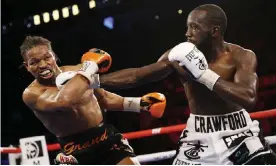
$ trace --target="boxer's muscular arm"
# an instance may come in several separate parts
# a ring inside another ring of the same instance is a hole
[[[122,111],[124,110],[123,107],[124,98],[123,97],[113,93],[107,91],[101,88],[96,88],[98,89],[94,89],[94,93],[96,97],[101,108],[101,109],[114,110],[118,111]]]
[[[244,50],[240,54],[235,57],[236,64],[237,66],[237,70],[234,77],[234,83],[232,82],[226,81],[221,78],[219,78],[215,85],[213,90],[219,95],[223,98],[231,101],[237,104],[246,109],[252,109],[254,106],[256,102],[257,97],[258,77],[256,74],[256,70],[257,62],[255,54],[252,51]]]
[[[89,83],[88,79],[83,76],[79,74],[78,74],[73,77],[73,78],[69,80],[59,92],[57,97],[57,101],[60,102],[65,103],[63,104],[69,107],[69,108],[75,105],[75,104],[79,104],[79,102],[81,99],[83,95],[89,88]]]
[[[101,87],[105,88],[114,89],[122,89],[134,87],[143,84],[150,82],[158,81],[163,79],[169,75],[173,70],[173,68],[171,64],[166,58],[167,57],[170,50],[166,52],[165,52],[159,60],[155,63],[139,68],[133,68],[125,69],[115,72],[107,74],[101,75],[100,76]]]
[[[59,90],[55,87],[51,87],[43,91],[42,92],[40,88],[34,87],[28,89],[27,88],[23,94],[23,99],[26,104],[27,105],[32,109],[38,111],[54,111],[71,110],[70,108],[76,104],[78,104],[83,94],[87,91],[89,87],[89,83],[87,79],[80,75],[75,75],[71,80],[67,82],[61,90]]]
[[[50,88],[46,90],[40,90],[42,89],[35,87],[31,87],[33,88],[27,88],[24,92],[22,97],[25,104],[31,109],[35,111],[61,111],[66,109],[66,108],[62,103],[58,103],[57,100],[58,93],[59,91],[55,88]]]

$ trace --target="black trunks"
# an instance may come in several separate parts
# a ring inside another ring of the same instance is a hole
[[[129,145],[126,139],[123,138],[122,134],[118,132],[114,126],[107,124],[103,124],[98,127],[92,128],[83,132],[74,135],[63,137],[58,138],[61,148],[62,152],[66,155],[70,155],[74,156],[77,160],[78,164],[85,165],[91,164],[102,165],[114,165],[118,163],[123,159],[127,157],[135,157],[133,150]]]

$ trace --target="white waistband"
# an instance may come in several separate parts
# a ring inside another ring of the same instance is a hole
[[[248,112],[244,109],[242,109],[242,110],[230,113],[229,114],[205,116],[200,115],[190,114],[190,116],[188,120],[186,129],[190,131],[202,133],[209,133],[221,131],[231,130],[235,130],[243,128],[251,124],[253,122],[252,121]]]

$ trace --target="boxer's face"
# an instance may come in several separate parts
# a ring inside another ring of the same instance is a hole
[[[187,19],[187,31],[186,33],[187,41],[194,43],[197,47],[200,47],[205,44],[210,42],[212,38],[212,29],[206,18],[206,11],[200,10],[193,10],[189,15]]]
[[[53,52],[49,49],[47,45],[39,45],[34,47],[28,51],[27,52],[25,56],[25,61],[24,63],[28,71],[37,79],[41,81],[51,80],[55,78],[58,68],[56,63],[56,59]]]

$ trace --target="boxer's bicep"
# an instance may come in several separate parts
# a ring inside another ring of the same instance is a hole
[[[101,108],[102,109],[106,109],[111,111],[113,110],[118,111],[123,110],[123,103],[124,99],[123,97],[118,95],[114,93],[112,93],[101,88],[98,88],[94,90],[94,93],[97,98],[99,104]]]
[[[60,100],[60,91],[56,88],[49,88],[43,92],[39,92],[39,88],[38,90],[30,90],[28,93],[27,98],[25,98],[26,104],[27,105],[32,109],[36,111],[41,111],[45,112],[52,111],[58,111],[71,110],[70,108],[71,106],[68,102],[64,100]]]
[[[58,110],[60,106],[59,107],[60,103],[57,103],[56,99],[57,93],[56,94],[51,91],[51,93],[49,93],[49,90],[44,91],[46,92],[41,93],[39,88],[33,88],[31,89],[26,89],[24,92],[22,97],[25,104],[31,109],[37,111],[49,111]]]
[[[236,63],[236,71],[234,75],[234,80],[232,81],[227,81],[222,78],[219,78],[214,86],[213,91],[214,91],[225,100],[231,101],[236,104],[248,110],[250,110],[255,106],[257,98],[257,94],[256,94],[258,83],[258,78],[256,74],[256,64],[257,66],[256,58],[254,53],[243,50],[242,52],[236,53],[234,59]]]
[[[256,73],[257,62],[255,54],[251,51],[246,51],[246,53],[241,56],[236,60],[237,68],[236,72],[234,76],[234,83],[237,83],[242,85],[250,89],[251,92],[252,90],[252,95],[256,96],[256,93],[258,85],[258,77]]]
[[[51,89],[49,89],[44,92],[44,93],[39,96],[35,105],[35,110],[44,111],[57,111],[68,110],[69,106],[70,107],[67,102],[62,101],[64,100],[59,100],[60,92],[60,91],[55,88]]]
[[[258,77],[256,73],[252,73],[247,71],[246,71],[241,70],[237,71],[234,77],[234,83],[236,83],[244,86],[251,89],[254,93],[256,93],[258,85]]]

